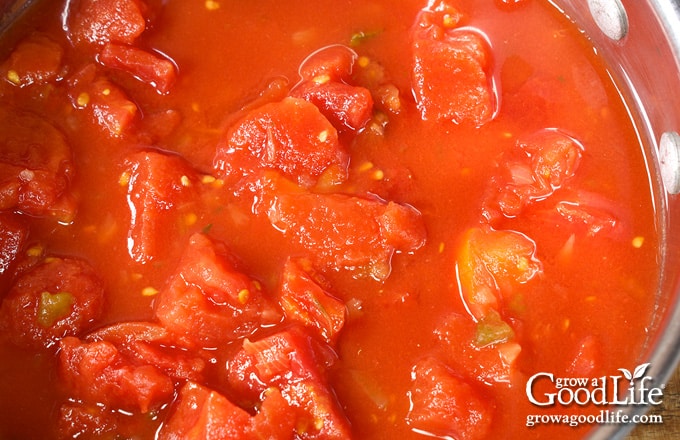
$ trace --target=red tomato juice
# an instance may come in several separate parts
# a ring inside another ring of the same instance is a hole
[[[594,424],[527,426],[527,416],[538,414],[598,414],[595,405],[538,408],[527,398],[526,381],[540,371],[563,377],[598,378],[636,367],[650,334],[658,276],[658,234],[649,177],[635,128],[601,58],[575,26],[547,1],[446,1],[286,2],[83,0],[43,4],[6,37],[0,87],[0,439],[39,438],[279,439],[580,438]]]

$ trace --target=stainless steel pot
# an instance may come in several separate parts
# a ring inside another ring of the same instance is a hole
[[[627,103],[639,136],[649,168],[661,241],[658,258],[661,263],[661,277],[657,293],[658,307],[652,326],[646,352],[641,355],[640,362],[651,362],[647,374],[654,378],[655,384],[666,384],[680,360],[680,40],[680,0],[587,0],[550,0],[582,29],[608,64],[610,73]],[[591,439],[622,439],[634,426],[626,424],[611,424],[602,426],[592,433]],[[643,414],[650,408],[630,405],[621,409],[630,416]]]
[[[640,355],[639,362],[651,362],[646,374],[654,378],[656,384],[666,384],[680,361],[680,0],[548,0],[576,23],[588,37],[609,66],[609,72],[627,104],[647,161],[661,242],[657,257],[662,269],[657,292],[657,309],[654,321],[649,329],[650,336],[645,352]],[[0,36],[30,8],[41,0],[0,0]],[[596,429],[590,434],[590,439],[622,439],[635,426],[628,424],[607,424]],[[649,407],[632,405],[620,408],[630,417],[645,413]]]

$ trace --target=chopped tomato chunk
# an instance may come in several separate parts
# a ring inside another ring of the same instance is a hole
[[[484,215],[491,220],[495,219],[497,210],[506,217],[514,217],[522,213],[526,207],[549,197],[558,189],[562,187],[574,176],[582,155],[582,147],[576,140],[565,134],[556,130],[541,130],[524,139],[520,139],[517,144],[521,152],[514,157],[504,162],[505,175],[495,180],[497,188],[493,189],[491,197],[485,202]]]
[[[71,335],[78,335],[89,328],[102,312],[104,297],[103,283],[89,264],[81,260],[51,257],[19,276],[3,300],[0,309],[0,327],[16,345],[34,347],[51,347],[61,338]]]
[[[121,136],[130,125],[134,119],[137,113],[137,106],[126,95],[122,90],[106,79],[101,78],[92,83],[88,97],[84,99],[90,103],[85,106],[90,108],[94,119],[103,130],[108,134],[113,137]]]
[[[293,330],[280,332],[265,338],[254,341],[244,340],[242,349],[230,364],[231,368],[228,373],[230,383],[245,396],[255,397],[262,393],[269,385],[286,385],[291,375],[297,378],[312,379],[320,379],[320,364],[316,356],[315,345],[308,335],[300,331]]]
[[[512,286],[527,282],[541,271],[541,265],[535,256],[535,243],[521,233],[510,231],[498,231],[487,228],[471,228],[464,235],[462,245],[458,254],[457,267],[462,297],[464,304],[473,317],[477,319],[482,319],[492,310],[499,310],[503,295],[509,295],[512,291]]]
[[[515,333],[511,326],[502,320],[498,314],[490,315],[482,321],[474,322],[469,316],[450,314],[436,329],[435,334],[440,343],[441,355],[446,362],[460,372],[465,372],[466,376],[486,384],[503,383],[509,384],[516,373],[516,362],[522,347],[515,341]]]
[[[565,201],[561,201],[556,206],[557,213],[576,227],[585,229],[587,235],[592,236],[602,231],[616,232],[620,229],[619,220],[608,212],[595,207]]]
[[[146,5],[138,0],[80,0],[69,2],[66,21],[68,38],[74,43],[86,43],[100,45],[109,42],[116,42],[128,44],[132,44],[136,39],[146,28],[146,23],[143,13]]]
[[[541,206],[528,212],[527,217],[532,222],[538,225],[548,225],[557,232],[561,231],[570,236],[589,238],[602,235],[620,240],[632,234],[630,219],[623,211],[619,203],[613,201],[602,195],[586,191],[567,191],[563,190],[553,196]]]
[[[346,153],[339,144],[337,131],[315,106],[302,99],[289,97],[279,102],[266,104],[250,112],[228,132],[217,148],[214,163],[217,170],[227,179],[234,181],[263,168],[275,169],[304,186],[312,186],[323,172],[331,166],[346,169],[348,158]]]
[[[45,35],[36,33],[31,35],[18,44],[7,61],[3,64],[2,71],[6,80],[15,85],[22,87],[34,84],[40,84],[57,79],[63,73],[62,68],[63,48],[58,44]]]
[[[268,213],[271,223],[294,243],[301,245],[310,256],[314,263],[324,268],[334,270],[347,269],[382,280],[389,276],[391,259],[394,251],[409,252],[414,251],[425,243],[425,232],[420,213],[410,206],[373,199],[367,199],[337,194],[306,194],[284,194],[276,195]]]
[[[581,159],[583,147],[573,138],[557,130],[543,130],[519,141],[518,145],[527,153],[531,160],[531,167],[539,185],[549,187],[553,190],[561,187],[569,178],[573,177]]]
[[[266,392],[259,412],[253,416],[229,401],[225,396],[196,383],[188,382],[181,388],[178,399],[175,403],[171,415],[158,434],[158,440],[179,440],[183,439],[202,440],[242,439],[265,438],[273,440],[288,440],[294,437],[292,410],[282,397],[279,391],[273,388]]]
[[[174,388],[172,380],[155,367],[147,364],[138,364],[128,359],[111,343],[104,341],[86,343],[74,337],[66,337],[60,341],[59,362],[59,374],[63,385],[70,395],[88,404],[102,404],[109,408],[140,412],[144,413],[157,408],[171,400]]]
[[[407,422],[412,428],[424,433],[441,438],[454,438],[462,440],[472,440],[486,438],[490,429],[492,418],[493,405],[489,403],[486,397],[463,379],[454,374],[447,366],[434,358],[427,358],[415,365],[412,373],[413,383],[410,393],[410,397],[412,405],[407,417]]]
[[[151,262],[165,251],[167,231],[180,227],[176,222],[178,215],[189,208],[196,195],[198,180],[197,174],[185,160],[178,156],[165,154],[153,151],[143,151],[134,154],[126,160],[126,169],[124,173],[128,188],[127,197],[130,213],[130,228],[128,234],[128,251],[132,259],[139,263]]]
[[[105,77],[100,76],[95,65],[89,64],[69,79],[69,95],[73,106],[77,109],[83,109],[89,113],[97,125],[109,136],[114,138],[122,136],[135,119],[138,112],[137,105],[131,101],[123,90]]]
[[[373,99],[368,89],[339,82],[331,81],[318,83],[314,80],[308,80],[300,83],[290,91],[291,96],[302,98],[314,104],[329,121],[339,130],[347,129],[357,131],[364,127],[371,117],[373,108]]]
[[[0,210],[16,210],[31,215],[52,217],[64,223],[70,223],[75,215],[76,203],[69,190],[73,169],[71,149],[60,131],[43,119],[31,113],[22,112],[5,106],[0,106],[0,131],[4,134],[0,140]]]
[[[343,439],[350,438],[349,425],[333,393],[329,387],[322,373],[323,354],[317,350],[323,350],[323,346],[316,343],[311,337],[294,329],[284,331],[254,342],[244,341],[243,348],[229,364],[228,378],[230,385],[244,396],[254,399],[270,387],[278,388],[290,406],[296,409],[294,422],[296,438],[313,439]]]
[[[245,432],[250,416],[247,412],[230,402],[227,398],[216,392],[196,383],[188,382],[181,389],[177,401],[174,406],[172,414],[159,433],[159,440],[165,439],[170,440],[190,439],[194,440],[247,439]]]
[[[413,68],[413,88],[417,105],[423,119],[450,120],[456,123],[468,123],[479,126],[489,121],[493,116],[495,100],[489,69],[490,50],[486,41],[480,34],[470,30],[456,28],[463,15],[445,1],[441,1],[422,10],[416,20],[412,36]]]
[[[149,84],[155,88],[159,93],[164,94],[168,92],[175,81],[176,77],[176,72],[175,65],[169,60],[133,46],[111,43],[107,43],[99,55],[99,60],[104,66],[123,70],[131,74],[143,82]]]
[[[155,312],[162,324],[186,343],[207,347],[213,347],[226,342],[252,334],[260,326],[277,322],[280,318],[279,312],[271,305],[262,288],[260,283],[237,270],[233,256],[223,244],[211,240],[203,234],[193,234],[191,238],[175,274],[159,294]]]
[[[319,275],[315,273],[308,262],[288,259],[283,270],[279,296],[279,300],[287,319],[298,322],[307,327],[315,329],[324,340],[329,343],[333,342],[344,325],[346,310],[344,304],[338,299],[334,297],[323,287],[326,283]]]
[[[101,328],[96,331],[85,336],[85,341],[90,342],[106,341],[114,344],[117,349],[128,358],[140,364],[152,365],[173,379],[191,380],[198,381],[204,379],[203,373],[206,365],[205,360],[196,355],[175,346],[175,341],[172,334],[165,328],[157,324],[146,322],[125,322]]]
[[[301,82],[290,91],[291,96],[300,97],[316,105],[320,110],[337,129],[341,131],[349,129],[355,131],[362,129],[371,118],[373,109],[373,97],[368,89],[351,84],[351,76],[357,55],[353,50],[345,46],[334,45],[322,49],[309,56],[300,66]]]

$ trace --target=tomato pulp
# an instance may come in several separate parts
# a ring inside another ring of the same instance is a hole
[[[635,367],[650,331],[659,269],[653,193],[634,125],[601,60],[577,28],[546,1],[409,0],[402,2],[276,2],[83,0],[45,3],[9,35],[0,69],[0,330],[0,438],[274,438],[279,439],[508,438],[575,438],[594,426],[526,426],[527,416],[538,413],[525,394],[528,377],[542,371],[561,377],[601,377]],[[564,411],[591,415],[597,408],[571,406]]]

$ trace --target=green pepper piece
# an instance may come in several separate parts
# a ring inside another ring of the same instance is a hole
[[[44,327],[49,327],[53,325],[59,320],[69,315],[74,301],[73,294],[66,292],[61,292],[53,294],[44,290],[41,294],[39,304],[37,318],[38,323]]]

